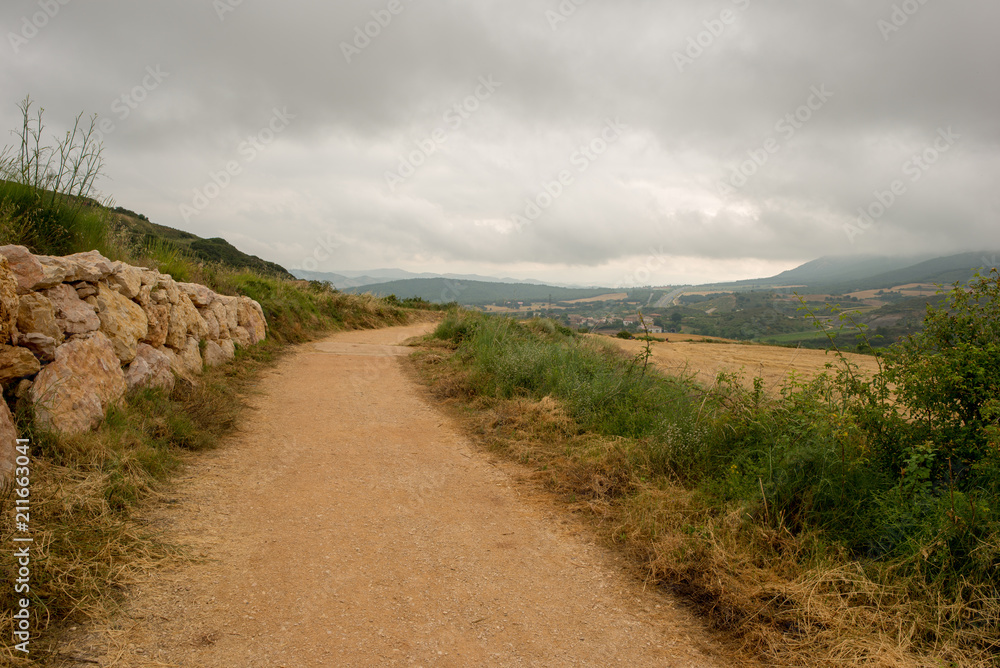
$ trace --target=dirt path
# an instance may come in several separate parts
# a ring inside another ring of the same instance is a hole
[[[154,516],[171,539],[187,544],[200,559],[157,572],[132,595],[123,620],[74,641],[71,654],[104,666],[268,667],[403,666],[712,666],[711,645],[701,627],[669,598],[629,579],[611,555],[593,543],[570,516],[522,488],[474,447],[423,396],[404,373],[397,357],[410,351],[397,345],[428,326],[346,333],[301,348],[265,377],[245,431],[217,451],[200,456],[167,505]]]

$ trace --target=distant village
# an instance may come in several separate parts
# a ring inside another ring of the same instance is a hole
[[[635,333],[661,334],[672,329],[679,332],[679,327],[673,328],[662,320],[663,313],[659,310],[647,312],[639,308],[644,301],[624,292],[592,299],[569,302],[535,303],[519,301],[502,301],[482,308],[485,312],[506,314],[524,318],[545,317],[552,318],[573,329],[593,332],[614,334],[623,330]]]

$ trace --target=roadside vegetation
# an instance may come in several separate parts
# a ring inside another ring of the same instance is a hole
[[[992,666],[1000,650],[1000,275],[994,273],[954,287],[938,306],[930,305],[920,331],[879,353],[880,373],[863,378],[846,358],[810,383],[790,378],[778,396],[766,392],[760,379],[749,386],[733,375],[721,375],[710,388],[688,378],[663,376],[649,362],[649,349],[632,358],[597,338],[580,336],[549,320],[522,321],[455,311],[440,326],[416,364],[439,395],[464,407],[474,428],[491,447],[531,467],[537,477],[579,511],[589,514],[608,541],[632,555],[647,580],[685,596],[721,631],[767,665]]]
[[[289,280],[286,272],[235,257],[228,249],[218,262],[207,261],[171,238],[135,233],[122,214],[93,200],[93,184],[101,169],[100,147],[89,142],[92,135],[78,117],[76,130],[52,146],[45,145],[41,112],[33,112],[30,99],[21,104],[25,124],[18,132],[22,144],[0,154],[0,245],[21,244],[38,254],[60,255],[96,249],[111,259],[154,268],[179,280],[202,283],[221,293],[246,295],[260,302],[269,325],[267,341],[238,351],[235,362],[204,372],[196,384],[179,379],[174,391],[145,390],[129,394],[121,406],[112,409],[98,431],[70,438],[42,431],[32,420],[31,409],[14,395],[14,387],[4,387],[4,397],[14,411],[20,436],[31,439],[31,522],[33,537],[30,596],[34,613],[31,661],[26,661],[11,648],[15,595],[14,516],[10,488],[0,492],[0,664],[23,665],[54,660],[56,633],[62,625],[110,613],[121,599],[122,592],[135,576],[179,549],[159,542],[155,531],[140,520],[139,513],[165,489],[191,452],[213,448],[239,424],[247,395],[262,372],[281,356],[289,344],[307,341],[335,330],[378,327],[407,322],[422,304],[340,293],[324,283]]]

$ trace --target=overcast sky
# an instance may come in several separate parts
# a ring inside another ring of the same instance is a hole
[[[223,236],[241,249],[289,267],[329,271],[395,267],[416,271],[476,273],[586,284],[679,284],[769,275],[823,255],[921,253],[1000,249],[1000,75],[1000,4],[993,0],[672,0],[384,0],[347,2],[238,0],[147,2],[115,0],[5,0],[0,8],[0,128],[18,125],[16,102],[28,94],[42,106],[53,135],[81,111],[103,119],[106,171],[99,193],[158,222],[206,237]]]

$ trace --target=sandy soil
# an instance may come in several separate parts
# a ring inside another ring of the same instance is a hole
[[[372,666],[725,666],[702,627],[673,599],[632,579],[620,559],[599,546],[574,516],[516,481],[516,476],[473,446],[406,376],[398,356],[410,351],[398,344],[428,329],[429,325],[340,334],[320,343],[302,346],[265,377],[244,430],[216,451],[198,456],[169,500],[149,519],[172,540],[188,546],[193,557],[156,571],[131,594],[123,617],[103,628],[80,630],[65,649],[63,666],[174,666],[218,668]]]
[[[672,374],[695,375],[697,380],[704,384],[711,384],[720,372],[743,372],[748,385],[756,375],[764,378],[766,388],[770,391],[777,391],[791,372],[802,378],[812,378],[825,371],[826,363],[839,364],[836,355],[823,350],[730,343],[699,343],[697,339],[681,340],[685,335],[669,334],[667,343],[654,343],[652,361],[666,372]],[[863,373],[873,374],[878,369],[873,357],[847,353],[847,357],[856,364]],[[644,342],[606,337],[632,354],[638,354],[644,346]]]

